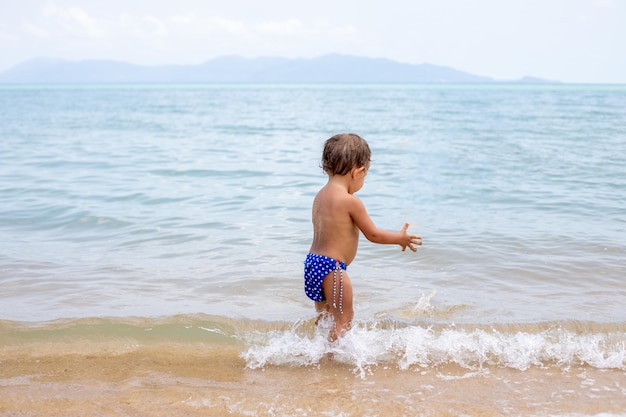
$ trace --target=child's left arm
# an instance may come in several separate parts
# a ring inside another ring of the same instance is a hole
[[[407,234],[407,230],[409,225],[407,222],[399,232],[393,232],[378,228],[371,219],[362,201],[357,196],[353,196],[350,209],[350,215],[357,226],[368,240],[374,243],[385,244],[399,244],[404,252],[408,246],[414,253],[418,249],[413,245],[422,245],[422,240],[420,236]]]
[[[408,246],[411,251],[416,252],[417,248],[412,245],[417,245],[422,246],[422,240],[421,236],[415,235],[411,235],[406,232],[409,226],[409,223],[405,223],[403,227],[399,233],[401,234],[401,242],[402,251],[406,251],[405,250]]]

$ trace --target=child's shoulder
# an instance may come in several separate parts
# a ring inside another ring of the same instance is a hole
[[[318,191],[317,196],[320,197],[332,199],[337,199],[355,197],[351,194],[345,189],[340,187],[332,186],[328,184],[322,188]]]
[[[339,188],[335,187],[330,187],[326,186],[319,190],[315,197],[315,202],[318,204],[345,205],[347,206],[356,201],[360,201],[360,199],[354,195],[349,193],[344,189]]]

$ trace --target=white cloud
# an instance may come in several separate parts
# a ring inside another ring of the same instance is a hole
[[[22,31],[27,34],[44,40],[52,38],[52,35],[46,30],[34,24],[30,23],[23,23],[21,26]]]
[[[280,35],[282,36],[298,34],[299,35],[308,30],[300,20],[296,19],[290,19],[282,21],[277,21],[263,22],[255,25],[255,29],[260,33],[265,33],[273,35]]]
[[[219,29],[231,34],[240,35],[246,34],[248,31],[246,24],[241,21],[229,19],[218,17],[212,17],[207,19],[211,27]]]
[[[159,36],[163,36],[168,35],[170,31],[166,24],[162,22],[158,17],[148,15],[142,18],[143,22],[147,22],[152,29],[150,32],[155,35]]]
[[[60,6],[55,3],[48,3],[40,8],[39,12],[21,24],[22,35],[37,39],[42,42],[65,44],[65,51],[69,50],[72,46],[89,45],[92,50],[97,50],[97,46],[101,45],[103,51],[113,51],[117,44],[120,50],[125,50],[132,45],[143,50],[137,55],[148,54],[152,44],[159,46],[158,56],[163,56],[163,48],[169,46],[173,49],[193,49],[193,45],[221,46],[214,51],[221,53],[229,48],[235,53],[251,55],[251,51],[261,51],[270,49],[275,53],[294,56],[295,42],[303,42],[310,47],[325,43],[337,43],[345,46],[356,41],[358,30],[351,24],[336,25],[327,19],[309,20],[292,17],[277,19],[258,20],[253,16],[249,16],[245,19],[235,19],[223,16],[198,13],[145,14],[128,12],[122,12],[115,15],[91,14],[81,8]],[[179,51],[172,51],[172,55],[178,55]],[[307,50],[301,49],[305,55]]]
[[[103,38],[107,33],[103,30],[102,25],[98,20],[92,17],[82,9],[75,7],[62,8],[50,3],[45,6],[43,10],[42,17],[43,22],[52,27],[61,28],[68,33],[77,36],[83,36],[91,38]]]
[[[20,39],[19,38],[15,33],[10,33],[11,31],[7,26],[7,25],[0,23],[0,42],[14,42]]]
[[[240,20],[235,20],[217,16],[202,16],[189,14],[183,15],[174,15],[162,17],[150,16],[137,17],[127,14],[122,14],[116,22],[111,22],[122,32],[117,35],[123,35],[132,39],[135,34],[150,35],[168,36],[174,39],[178,38],[180,39],[185,38],[189,41],[193,41],[195,38],[209,35],[242,36],[251,34],[251,26]]]
[[[327,20],[320,20],[313,22],[308,22],[298,19],[290,18],[285,20],[261,22],[254,25],[253,29],[257,34],[284,37],[290,39],[294,37],[310,39],[326,40],[349,37],[356,37],[358,31],[355,26],[348,24],[338,26],[334,26]]]
[[[5,42],[14,42],[18,40],[19,38],[16,36],[11,34],[3,33],[0,32],[0,41]]]
[[[602,7],[613,7],[617,6],[617,0],[592,0],[592,4],[595,6]]]

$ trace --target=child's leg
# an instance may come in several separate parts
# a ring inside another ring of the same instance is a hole
[[[325,314],[329,314],[329,307],[327,302],[325,301],[321,301],[323,302],[314,302],[316,311],[317,313],[317,317],[315,322],[316,326]]]
[[[334,327],[329,336],[329,340],[333,341],[345,334],[350,328],[354,313],[353,310],[353,291],[350,278],[345,270],[330,272],[324,279],[322,285],[323,290],[326,301],[326,310],[332,315],[334,322]],[[333,290],[333,283],[335,287]]]

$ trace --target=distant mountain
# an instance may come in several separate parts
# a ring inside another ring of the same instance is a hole
[[[263,57],[251,59],[234,56],[222,56],[198,65],[183,65],[145,66],[113,61],[95,60],[73,61],[45,58],[40,58],[27,61],[0,73],[0,83],[216,83],[407,83],[491,83],[497,81],[492,78],[474,75],[448,67],[426,64],[407,64],[381,58],[371,58],[334,54],[308,59],[293,59],[273,57]],[[541,80],[527,76],[522,82],[541,82]]]

